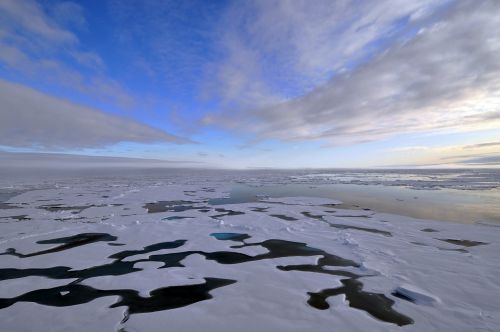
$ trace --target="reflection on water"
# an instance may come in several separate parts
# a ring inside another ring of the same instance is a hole
[[[344,203],[335,207],[337,208],[352,209],[359,209],[368,208],[376,211],[401,215],[417,218],[449,221],[465,223],[484,222],[500,223],[500,189],[476,190],[458,190],[452,189],[430,190],[416,190],[405,187],[376,185],[334,184],[311,185],[307,184],[280,184],[261,186],[253,186],[242,184],[233,185],[229,198],[223,198],[213,199],[208,202],[212,205],[257,202],[264,196],[275,197],[306,196],[321,197],[340,200]]]

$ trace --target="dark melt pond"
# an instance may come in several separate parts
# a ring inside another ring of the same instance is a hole
[[[189,256],[195,254],[204,256],[207,260],[222,264],[238,264],[287,257],[308,257],[319,256],[315,264],[276,266],[280,271],[298,271],[318,273],[342,277],[341,281],[344,286],[308,293],[309,299],[307,303],[315,309],[323,310],[328,308],[327,297],[344,294],[348,300],[349,306],[366,312],[372,316],[383,321],[399,325],[412,324],[412,319],[391,308],[395,302],[383,294],[367,292],[363,290],[363,285],[359,278],[371,275],[359,274],[330,267],[344,267],[359,268],[359,264],[354,261],[337,256],[320,249],[311,247],[304,243],[273,239],[252,243],[244,242],[252,237],[247,234],[241,233],[213,233],[209,235],[220,241],[234,241],[238,243],[229,248],[235,249],[257,246],[267,249],[266,253],[252,256],[235,251],[217,251],[209,252],[197,250],[157,254],[133,260],[133,256],[146,254],[167,249],[176,249],[181,247],[188,241],[178,240],[150,244],[140,249],[119,251],[109,256],[114,261],[106,264],[98,265],[79,270],[64,266],[20,269],[10,268],[0,268],[0,280],[16,279],[31,276],[42,276],[58,280],[72,279],[67,285],[31,291],[13,298],[0,298],[0,309],[6,308],[19,302],[28,302],[57,307],[71,306],[90,302],[100,297],[119,296],[120,300],[110,307],[126,306],[127,310],[124,321],[132,314],[159,311],[183,307],[212,298],[210,290],[235,284],[238,280],[208,277],[204,278],[205,282],[201,284],[172,286],[155,289],[146,297],[140,296],[138,291],[131,289],[119,289],[103,290],[94,288],[84,284],[85,279],[100,276],[115,276],[138,272],[143,270],[134,266],[138,262],[162,262],[163,266],[157,269],[164,269],[172,267],[183,267],[182,261]],[[22,259],[29,257],[49,254],[85,245],[93,245],[97,242],[113,243],[117,238],[112,235],[104,233],[84,233],[71,236],[38,241],[39,244],[54,244],[59,245],[48,249],[28,254],[19,254],[12,248],[5,251],[3,255],[12,255]]]

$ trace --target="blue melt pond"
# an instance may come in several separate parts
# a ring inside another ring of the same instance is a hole
[[[250,237],[246,234],[236,233],[211,233],[210,236],[214,237],[218,240],[236,240],[236,241],[244,239]]]

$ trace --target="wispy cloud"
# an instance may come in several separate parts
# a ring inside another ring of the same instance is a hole
[[[74,34],[54,24],[48,16],[44,13],[43,8],[33,1],[29,0],[20,1],[14,0],[2,0],[0,3],[0,8],[2,15],[3,22],[2,27],[2,33],[12,33],[13,30],[20,29],[25,35],[30,34],[40,37],[45,41],[49,41],[57,43],[75,44],[79,41]],[[33,43],[40,43],[40,40],[34,40]],[[8,28],[10,25],[11,29]]]
[[[29,147],[45,149],[68,149],[102,147],[121,142],[137,142],[141,143],[164,142],[169,142],[181,144],[192,142],[187,139],[176,136],[155,128],[124,118],[108,114],[95,109],[82,106],[41,93],[24,86],[0,80],[0,102],[1,106],[0,117],[0,145],[15,147]]]
[[[496,142],[488,142],[475,144],[469,145],[467,145],[462,148],[466,149],[474,149],[488,147],[492,147],[499,146],[500,148],[500,141]]]
[[[396,38],[408,33],[408,29],[400,28],[407,21],[423,20],[432,10],[447,1],[411,1],[395,4],[391,1],[336,1],[320,0],[312,2],[303,0],[291,1],[265,1],[238,2],[227,11],[220,28],[220,48],[225,58],[221,61],[215,64],[208,80],[220,88],[216,90],[224,100],[232,105],[248,99],[253,99],[254,105],[260,106],[264,103],[255,97],[265,98],[273,101],[299,95],[327,81],[334,75],[347,69],[354,64],[361,62],[374,51],[385,47],[382,38]]]
[[[73,27],[80,30],[86,30],[88,27],[83,8],[75,2],[67,1],[63,1],[54,3],[53,6],[49,7],[50,15],[59,25]]]
[[[100,55],[93,51],[84,49],[77,35],[70,27],[81,29],[87,27],[83,9],[77,3],[67,2],[42,5],[33,0],[1,0],[0,5],[0,65],[26,78],[53,84],[60,89],[70,88],[79,93],[123,106],[129,107],[134,104],[134,100],[118,82],[106,76],[103,72],[105,65]],[[78,69],[84,67],[84,71]]]
[[[447,10],[440,12],[428,2],[407,2],[401,7],[385,1],[356,4],[342,9],[339,13],[360,12],[360,17],[353,16],[343,20],[335,16],[336,10],[323,10],[312,13],[293,2],[279,2],[291,7],[282,10],[291,13],[291,18],[277,14],[275,10],[266,10],[264,19],[257,14],[255,29],[249,32],[264,36],[247,44],[250,49],[278,48],[291,56],[284,58],[284,63],[290,68],[310,78],[320,69],[323,76],[332,78],[304,95],[290,98],[278,93],[278,103],[271,98],[265,103],[256,102],[253,108],[243,102],[244,108],[232,107],[220,114],[213,114],[205,118],[205,122],[215,124],[238,131],[249,130],[261,139],[274,138],[285,140],[323,140],[331,144],[355,143],[382,139],[395,134],[421,131],[468,130],[498,126],[500,98],[500,63],[497,59],[500,49],[499,17],[500,3],[496,1],[453,1]],[[272,82],[266,75],[258,75],[260,82],[256,83],[252,65],[258,61],[234,65],[234,61],[229,58],[229,63],[222,65],[221,73],[230,65],[245,73],[237,71],[220,85],[226,95],[235,84],[242,91],[254,91],[245,87],[244,78],[248,76],[251,86],[262,85],[262,95],[273,93]],[[380,37],[393,33],[392,28],[406,21],[407,32],[388,45],[372,55],[370,45],[387,42]],[[315,36],[315,23],[323,34],[309,43],[307,35]],[[283,39],[298,46],[283,48]],[[342,31],[342,36],[336,39],[335,29]],[[352,67],[349,59],[360,62]],[[281,63],[279,53],[274,63]],[[234,102],[238,96],[229,95]],[[278,9],[286,5],[274,4]],[[246,74],[245,68],[250,68],[250,73]],[[278,28],[271,28],[272,21]],[[249,99],[243,94],[242,101]],[[332,16],[322,17],[330,12]],[[323,24],[333,24],[329,28]]]
[[[132,0],[128,1],[108,0],[108,7],[113,24],[112,31],[124,55],[132,59],[133,65],[142,71],[146,71],[155,82],[170,90],[174,90],[179,95],[185,95],[191,93],[192,88],[196,88],[205,63],[212,55],[212,41],[219,36],[214,35],[213,27],[217,24],[219,13],[222,9],[224,3],[205,1],[154,1]]]

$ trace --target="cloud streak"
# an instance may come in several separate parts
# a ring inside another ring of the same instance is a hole
[[[0,79],[0,145],[15,147],[29,147],[45,149],[71,149],[101,147],[112,145],[121,142],[133,142],[144,143],[165,142],[181,144],[192,143],[190,140],[176,136],[132,120],[105,113],[98,110],[83,106],[44,94],[24,86],[6,81]]]
[[[179,167],[204,165],[201,161],[178,160],[164,160],[118,157],[110,157],[66,154],[52,153],[15,153],[0,151],[0,169],[35,169],[39,170],[40,168],[61,169],[89,168],[120,167],[142,168],[155,167]]]
[[[465,149],[474,149],[488,147],[494,147],[499,146],[500,148],[500,141],[496,142],[488,142],[475,144],[469,145],[462,147]]]
[[[500,155],[495,155],[493,156],[482,156],[480,157],[463,160],[460,162],[464,164],[474,165],[493,166],[500,165]]]

